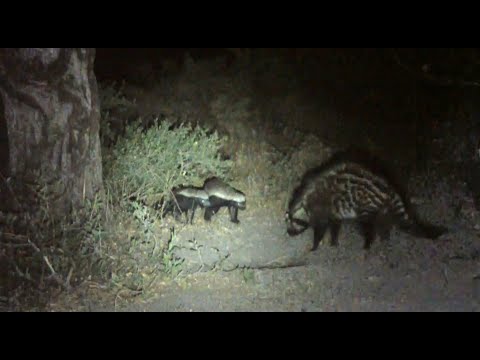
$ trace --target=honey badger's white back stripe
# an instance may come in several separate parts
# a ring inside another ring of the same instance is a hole
[[[201,189],[191,188],[186,187],[188,188],[183,188],[173,192],[175,193],[173,194],[184,196],[190,198],[196,198],[204,200],[208,200],[209,197],[206,191],[205,191]]]
[[[242,203],[246,201],[246,198],[244,194],[217,178],[213,178],[207,180],[204,185],[204,189],[209,196],[215,196],[222,199],[239,203]]]

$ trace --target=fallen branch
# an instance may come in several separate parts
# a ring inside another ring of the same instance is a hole
[[[287,256],[283,256],[281,257],[273,260],[265,264],[253,267],[251,268],[262,269],[271,269],[286,268],[297,267],[306,266],[307,264],[307,260],[303,258],[299,259],[291,259]]]

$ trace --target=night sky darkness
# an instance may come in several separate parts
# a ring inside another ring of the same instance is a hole
[[[361,49],[317,49],[308,56],[308,67],[298,67],[298,76],[304,90],[302,95],[309,103],[316,103],[321,98],[322,104],[341,111],[345,117],[359,122],[368,119],[375,123],[372,127],[388,127],[387,123],[408,123],[416,120],[416,131],[419,136],[430,136],[431,124],[444,121],[449,108],[462,101],[473,92],[469,88],[443,86],[420,77],[422,66],[428,65],[428,69],[447,76],[467,78],[480,78],[479,72],[469,50],[439,49],[398,49],[395,54],[389,49]],[[195,59],[205,59],[224,56],[227,66],[233,59],[231,53],[222,48],[98,48],[96,52],[95,71],[98,81],[124,80],[133,82],[137,79],[136,69],[148,63],[154,71],[161,67],[161,61],[167,58],[181,65],[187,52]],[[7,144],[6,125],[3,116],[3,105],[0,101],[0,164],[5,165],[7,157]],[[293,63],[295,56],[295,49],[279,49],[276,54]],[[412,111],[412,93],[415,97],[416,110]]]
[[[98,80],[118,80],[130,76],[134,77],[131,72],[136,67],[147,63],[151,64],[154,69],[158,69],[162,60],[167,58],[178,62],[179,64],[183,62],[184,56],[187,52],[195,59],[213,58],[219,56],[231,56],[226,50],[213,48],[214,49],[202,48],[96,48],[95,72]]]
[[[377,137],[399,142],[406,140],[409,147],[417,146],[416,139],[398,139],[398,127],[413,128],[416,136],[424,138],[432,137],[432,127],[448,119],[449,111],[463,101],[474,89],[458,86],[449,86],[426,79],[422,73],[422,69],[428,69],[430,74],[455,78],[474,78],[477,72],[480,79],[480,71],[473,66],[472,49],[390,49],[348,48],[346,49],[316,49],[310,52],[305,67],[297,66],[298,80],[301,84],[303,99],[310,104],[317,104],[321,113],[325,109],[341,113],[344,118],[360,128],[380,129],[385,132]],[[150,64],[153,70],[158,70],[162,59],[169,58],[181,65],[187,51],[194,59],[204,59],[225,56],[227,66],[232,60],[232,55],[224,49],[192,48],[161,49],[143,48],[106,49],[98,48],[96,57],[95,72],[99,81],[108,80],[123,80],[133,82],[137,80],[136,68],[145,64]],[[288,63],[295,63],[296,49],[274,49],[271,56],[279,56]],[[316,131],[318,127],[325,127],[325,123],[319,124],[303,124],[311,131]],[[280,77],[284,74],[275,74]]]

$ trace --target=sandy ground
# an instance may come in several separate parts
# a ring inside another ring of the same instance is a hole
[[[376,241],[369,252],[362,249],[363,240],[354,226],[347,224],[342,229],[339,248],[330,247],[326,237],[316,252],[308,252],[312,237],[311,229],[298,237],[289,237],[278,230],[279,223],[275,221],[268,223],[257,217],[250,219],[245,216],[243,232],[237,227],[239,239],[247,242],[257,234],[278,241],[279,237],[286,236],[281,240],[294,242],[304,249],[306,265],[288,268],[268,269],[236,269],[231,271],[213,270],[181,275],[174,280],[161,282],[155,286],[154,295],[147,300],[139,298],[127,303],[116,297],[101,304],[85,299],[83,308],[70,309],[74,311],[148,311],[161,312],[180,311],[184,312],[241,311],[295,312],[322,311],[460,311],[467,312],[480,310],[480,280],[473,279],[480,274],[480,241],[478,231],[459,227],[435,241],[415,238],[395,230],[389,243]],[[201,236],[197,236],[198,242],[202,242]]]

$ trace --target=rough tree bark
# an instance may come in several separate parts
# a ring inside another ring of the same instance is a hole
[[[86,200],[90,200],[103,192],[102,179],[101,152],[99,136],[99,123],[100,119],[97,82],[93,72],[95,49],[17,48],[15,49],[0,49],[0,93],[3,100],[5,117],[7,124],[10,154],[9,158],[10,176],[17,183],[33,185],[44,190],[52,216],[68,214],[72,208],[83,205]]]

